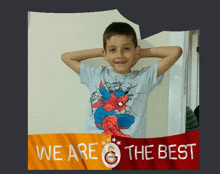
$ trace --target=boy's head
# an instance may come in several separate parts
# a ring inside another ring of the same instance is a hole
[[[134,30],[129,24],[120,22],[114,22],[107,27],[104,33],[103,38],[104,49],[102,53],[105,60],[109,62],[109,63],[113,68],[115,73],[124,74],[130,73],[131,72],[131,68],[135,63],[137,59],[135,58],[137,54],[140,50],[140,46],[137,46],[137,41],[136,34]]]
[[[137,46],[137,39],[135,31],[129,24],[121,22],[114,22],[108,26],[105,31],[103,35],[103,47],[106,52],[106,46],[107,40],[109,40],[112,36],[119,35],[124,35],[132,39],[133,45],[134,43],[134,48],[138,47]]]

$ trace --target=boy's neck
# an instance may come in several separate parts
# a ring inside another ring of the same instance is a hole
[[[132,72],[131,70],[127,72],[124,73],[116,72],[114,68],[113,71],[113,72],[117,74],[124,75],[128,74]]]

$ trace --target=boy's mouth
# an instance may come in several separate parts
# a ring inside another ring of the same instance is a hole
[[[119,62],[115,62],[115,64],[124,64],[128,61],[117,61]]]

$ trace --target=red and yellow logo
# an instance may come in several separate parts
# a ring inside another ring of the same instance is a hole
[[[102,151],[102,160],[106,167],[112,168],[118,165],[120,161],[121,157],[121,155],[120,150],[116,144],[113,143],[109,143],[105,145]]]

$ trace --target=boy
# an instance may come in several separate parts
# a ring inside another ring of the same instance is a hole
[[[164,47],[141,49],[137,42],[136,34],[133,28],[129,24],[120,22],[114,22],[107,27],[103,36],[103,48],[96,49],[84,50],[73,52],[64,53],[61,57],[64,63],[80,75],[81,83],[86,84],[90,91],[91,96],[90,99],[91,105],[89,108],[90,115],[87,124],[86,133],[100,133],[126,137],[145,138],[146,132],[146,112],[147,100],[149,93],[153,90],[155,86],[161,83],[163,75],[178,59],[182,53],[182,49],[177,46]],[[146,57],[155,57],[162,58],[158,63],[151,66],[143,68],[139,71],[131,71],[131,67],[134,66],[139,59]],[[113,68],[88,66],[80,61],[97,57],[103,57]]]

